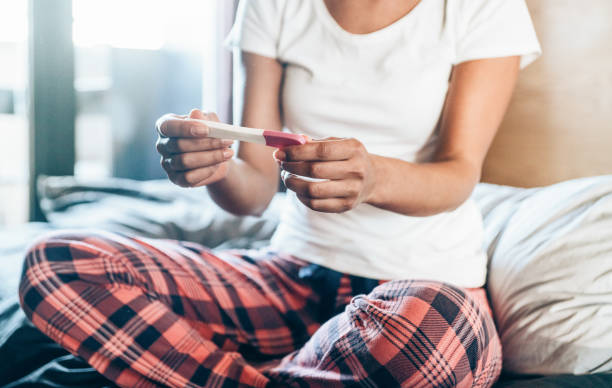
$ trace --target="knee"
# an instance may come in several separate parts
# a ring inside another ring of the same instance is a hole
[[[63,284],[78,278],[75,266],[72,262],[76,259],[84,259],[95,256],[94,249],[89,249],[91,255],[86,255],[88,240],[92,238],[92,234],[84,231],[56,231],[44,235],[31,244],[24,259],[19,288],[19,296],[22,307],[28,313],[34,310],[42,300],[44,294],[49,292]]]
[[[461,325],[460,321],[468,315],[482,315],[481,310],[468,294],[462,289],[446,283],[432,281],[403,280],[387,282],[377,287],[367,296],[370,303],[388,307],[393,314],[397,316],[419,322],[424,319],[443,320],[450,326]]]
[[[82,251],[83,246],[92,238],[93,234],[82,231],[67,231],[61,230],[48,233],[43,235],[33,242],[27,250],[24,263],[23,273],[24,275],[31,269],[41,269],[53,271],[54,267],[51,263],[57,263],[75,260],[74,251]]]
[[[388,354],[390,347],[407,354],[418,355],[422,363],[432,363],[449,372],[447,377],[461,387],[468,381],[474,382],[494,377],[501,366],[501,350],[492,319],[464,289],[438,282],[405,280],[389,282],[377,287],[370,294],[355,297],[350,310],[355,322],[359,322],[366,327],[375,328],[387,341],[379,341],[384,349],[377,350]],[[415,374],[419,368],[415,365]]]

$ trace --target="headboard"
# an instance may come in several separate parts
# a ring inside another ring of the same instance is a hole
[[[543,49],[543,56],[521,72],[516,90],[505,118],[493,143],[485,162],[482,181],[524,187],[540,186],[578,177],[612,173],[612,0],[590,0],[586,2],[571,0],[544,1],[540,0],[527,0],[528,6]]]

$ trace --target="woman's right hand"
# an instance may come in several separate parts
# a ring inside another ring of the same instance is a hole
[[[182,187],[195,187],[204,186],[221,180],[228,174],[229,161],[235,153],[229,147],[233,144],[233,140],[224,140],[207,137],[208,129],[204,124],[184,119],[190,118],[219,121],[215,114],[205,114],[197,109],[193,109],[188,116],[171,114],[164,115],[156,122],[156,128],[159,136],[156,145],[156,149],[161,155],[161,165],[172,182]]]

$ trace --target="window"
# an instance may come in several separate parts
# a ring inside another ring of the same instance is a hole
[[[156,136],[153,129],[155,120],[164,113],[171,112],[181,113],[202,105],[202,87],[206,64],[217,43],[215,16],[217,0],[180,0],[176,1],[154,0],[73,0],[73,39],[75,47],[75,85],[77,94],[76,143],[75,175],[82,177],[113,176],[136,179],[152,179],[165,177],[159,165],[159,158],[153,146]]]
[[[0,131],[3,141],[3,162],[0,166],[0,225],[19,223],[31,218],[42,219],[35,196],[28,205],[28,184],[41,174],[59,175],[74,172],[77,177],[100,179],[115,177],[138,179],[165,178],[154,145],[155,140],[154,123],[157,118],[167,112],[183,113],[196,106],[219,111],[218,101],[221,73],[224,81],[222,95],[225,103],[229,99],[231,66],[228,52],[221,48],[220,44],[232,21],[236,2],[227,0],[63,0],[57,2],[0,0]],[[75,140],[75,156],[57,146],[57,141],[71,147]],[[28,139],[29,129],[28,121],[35,122],[32,139]],[[29,156],[31,144],[37,151]],[[74,51],[74,78],[71,64]],[[72,95],[76,95],[76,109],[73,103]],[[73,139],[72,120],[76,123]]]
[[[0,134],[2,141],[2,162],[0,166],[0,226],[23,222],[27,219],[28,203],[28,123],[26,110],[27,66],[27,1],[0,1]]]

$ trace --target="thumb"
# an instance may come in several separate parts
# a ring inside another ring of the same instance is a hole
[[[206,115],[199,109],[192,109],[189,114],[189,118],[196,119],[206,119]]]
[[[189,118],[194,119],[200,119],[214,121],[219,122],[219,119],[215,112],[206,113],[199,109],[192,109],[189,114]]]

